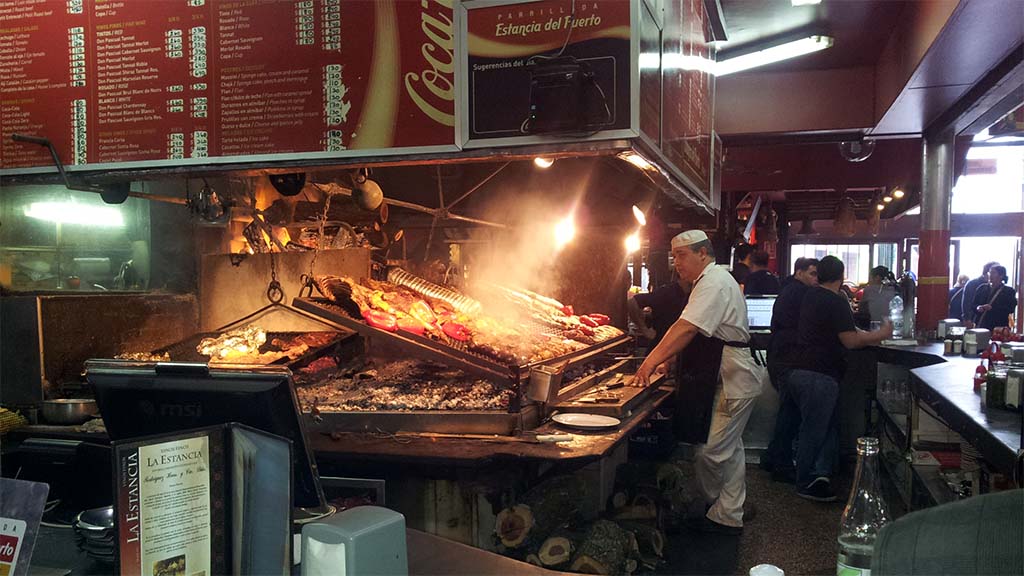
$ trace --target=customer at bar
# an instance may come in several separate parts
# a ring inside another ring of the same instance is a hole
[[[995,328],[1009,326],[1009,317],[1015,310],[1017,303],[1016,291],[1012,287],[1005,285],[1007,273],[1006,268],[1000,265],[993,265],[988,272],[989,283],[979,287],[974,299],[975,323],[977,327],[991,330]]]
[[[845,353],[847,349],[855,349],[877,344],[892,336],[892,324],[886,319],[879,330],[868,332],[857,330],[848,301],[839,293],[844,280],[844,264],[835,256],[826,256],[817,264],[819,286],[808,289],[801,304],[798,331],[799,356],[793,369],[787,373],[784,385],[799,409],[801,421],[797,439],[796,482],[798,495],[806,499],[825,502],[833,501],[837,498],[831,483],[837,443],[836,409],[840,382],[845,371]]]
[[[780,293],[780,285],[778,277],[768,269],[769,259],[769,255],[763,251],[755,251],[750,255],[751,265],[751,271],[744,284],[744,295],[775,295]]]
[[[673,274],[673,281],[649,293],[630,294],[627,300],[629,318],[640,330],[643,336],[650,341],[647,349],[653,349],[661,340],[666,332],[681,314],[687,303],[691,288],[691,283],[683,280],[677,274]],[[647,326],[642,310],[649,307],[651,311],[651,327]]]
[[[749,333],[745,302],[738,285],[728,272],[716,265],[711,242],[703,231],[691,230],[675,236],[671,242],[674,265],[682,280],[694,282],[687,305],[660,342],[649,354],[636,373],[634,383],[647,386],[652,374],[659,365],[678,354],[677,398],[676,423],[681,440],[703,444],[698,450],[696,465],[698,489],[708,507],[705,515],[694,519],[694,529],[738,535],[743,526],[743,506],[746,496],[744,449],[742,435],[767,374],[753,357],[749,345]]]
[[[800,411],[784,384],[786,374],[793,368],[798,357],[798,327],[802,301],[808,290],[818,285],[817,259],[804,257],[797,259],[792,282],[782,291],[773,308],[771,323],[771,336],[767,351],[767,367],[772,385],[779,391],[779,405],[773,437],[760,467],[772,473],[773,480],[793,483],[795,479],[792,448],[800,423]]]
[[[754,247],[748,244],[741,244],[734,249],[734,263],[731,274],[739,285],[743,285],[745,282],[750,272],[752,263],[751,258],[754,251]]]
[[[962,303],[963,319],[967,328],[975,328],[976,309],[975,300],[978,289],[982,286],[988,284],[989,280],[988,275],[992,267],[1000,264],[994,261],[986,263],[983,267],[983,271],[982,275],[969,281],[965,286],[962,292]]]
[[[889,269],[884,266],[877,266],[870,271],[868,284],[863,290],[863,294],[860,299],[858,311],[860,315],[868,317],[870,322],[879,322],[889,316],[889,306],[896,294],[895,283],[895,278]]]
[[[949,291],[947,318],[963,319],[963,303],[962,294],[965,287],[970,278],[965,274],[960,274],[955,285]]]

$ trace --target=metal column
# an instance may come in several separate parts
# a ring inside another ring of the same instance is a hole
[[[922,228],[919,240],[918,298],[916,324],[920,330],[932,330],[937,328],[938,321],[946,317],[948,309],[950,235],[950,218],[954,165],[954,134],[947,130],[926,137],[924,141],[923,182],[921,209]]]

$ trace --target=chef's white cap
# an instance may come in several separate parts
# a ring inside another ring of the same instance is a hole
[[[710,240],[704,231],[698,230],[690,230],[679,234],[672,238],[671,243],[671,248],[684,247]]]

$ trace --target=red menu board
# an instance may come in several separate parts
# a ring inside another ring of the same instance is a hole
[[[0,166],[3,170],[53,165],[45,148],[10,140],[13,133],[44,137],[54,143],[64,164],[169,165],[211,158],[274,160],[297,155],[326,157],[348,151],[455,145],[453,7],[446,0],[401,1],[295,0],[0,0]]]
[[[708,18],[703,0],[684,0],[666,3],[663,62],[665,63],[663,86],[664,117],[662,150],[666,155],[683,173],[702,194],[710,198],[712,97],[712,77],[707,70],[712,58]]]

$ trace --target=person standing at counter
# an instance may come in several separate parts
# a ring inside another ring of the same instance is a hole
[[[745,282],[743,291],[745,295],[772,295],[779,294],[780,290],[780,285],[777,276],[768,270],[769,256],[765,251],[756,251],[750,256],[751,264],[751,271],[747,277]]]
[[[948,318],[953,318],[963,320],[963,300],[962,295],[965,287],[970,278],[965,274],[960,274],[955,285],[949,290],[948,307]]]
[[[1004,266],[998,265],[993,265],[988,272],[989,283],[979,287],[974,299],[975,321],[977,327],[992,330],[997,327],[1009,326],[1009,317],[1015,310],[1017,303],[1016,291],[1005,284],[1007,272]]]
[[[802,302],[808,290],[818,285],[817,258],[799,258],[795,265],[794,280],[782,291],[773,308],[771,323],[771,336],[767,352],[767,366],[772,385],[779,391],[779,407],[773,436],[761,467],[772,473],[772,478],[777,481],[794,482],[795,472],[793,464],[792,444],[800,424],[800,412],[785,384],[785,376],[793,367],[798,354],[799,320]]]
[[[751,256],[754,250],[753,246],[747,244],[743,244],[736,247],[734,251],[734,264],[731,273],[737,283],[741,285],[745,283],[751,269]]]
[[[685,308],[637,371],[634,382],[639,385],[648,386],[652,374],[660,364],[678,354],[676,429],[680,440],[703,445],[698,450],[696,469],[698,488],[708,507],[705,516],[696,519],[694,529],[735,534],[743,528],[743,505],[746,497],[745,474],[745,459],[742,435],[767,373],[754,359],[749,348],[749,332],[745,301],[736,282],[725,269],[716,266],[711,242],[703,231],[691,230],[675,236],[671,242],[675,268],[682,280],[693,282],[693,288]]]
[[[859,303],[859,314],[869,317],[869,322],[879,322],[889,316],[889,306],[896,294],[895,283],[895,278],[886,266],[877,266],[871,270],[868,284],[863,290],[863,294]]]
[[[963,313],[963,319],[967,328],[974,328],[976,313],[976,304],[974,304],[978,289],[989,282],[988,274],[993,266],[999,266],[998,262],[987,262],[983,267],[983,271],[982,275],[967,282],[961,294],[962,300],[961,308]]]
[[[818,264],[818,287],[808,289],[801,304],[798,329],[799,356],[793,369],[787,373],[784,385],[799,409],[801,421],[797,441],[796,482],[798,495],[807,499],[825,502],[835,501],[836,495],[831,485],[837,440],[836,409],[840,382],[845,371],[845,351],[876,344],[892,336],[892,326],[886,318],[880,330],[869,332],[860,331],[855,327],[853,315],[847,300],[839,293],[844,280],[844,264],[835,256],[825,256]]]
[[[692,283],[683,280],[676,274],[674,281],[648,293],[630,294],[627,300],[629,319],[640,329],[642,333],[650,342],[648,349],[652,349],[659,343],[673,323],[679,318],[688,301]],[[648,327],[644,320],[642,310],[650,307],[652,327]]]

